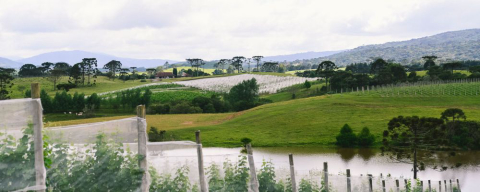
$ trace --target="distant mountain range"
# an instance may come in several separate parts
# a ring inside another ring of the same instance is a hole
[[[399,63],[406,64],[422,62],[421,56],[432,55],[438,56],[440,62],[451,60],[480,60],[480,29],[468,29],[470,30],[453,31],[406,41],[384,43],[384,44],[361,46],[354,49],[342,52],[328,56],[304,61],[308,63],[318,63],[325,60],[330,60],[341,66],[353,63],[370,61],[372,58],[381,57],[386,60],[393,60]]]
[[[18,62],[16,62],[6,58],[0,57],[0,67],[7,68],[20,68],[18,67],[22,65],[22,64]]]
[[[381,57],[387,60],[392,60],[404,64],[416,63],[421,62],[421,57],[427,55],[434,55],[438,56],[440,62],[448,60],[480,60],[480,29],[468,29],[470,30],[453,31],[406,41],[392,42],[382,44],[361,46],[350,50],[340,51],[310,52],[273,56],[265,56],[262,61],[273,61],[284,62],[282,61],[316,64],[325,60],[330,60],[341,66],[353,63],[364,62],[369,61],[377,57]],[[177,61],[161,59],[141,59],[125,58],[99,53],[95,53],[77,50],[75,51],[59,51],[46,53],[15,61],[5,58],[0,58],[0,67],[7,67],[20,68],[22,64],[29,63],[39,65],[44,62],[66,62],[70,64],[74,64],[79,62],[84,58],[96,58],[100,67],[112,60],[120,60],[125,68],[131,66],[151,68],[162,65],[167,61],[172,64],[178,62],[185,63],[185,61]],[[203,67],[208,68],[213,68],[214,61],[210,61]]]
[[[314,52],[308,52],[292,54],[287,55],[269,56],[264,57],[262,60],[267,61],[275,61],[282,62],[286,61],[289,62],[297,60],[310,59],[316,58],[329,56],[335,54],[345,51],[346,50],[341,50],[343,51],[334,51]]]

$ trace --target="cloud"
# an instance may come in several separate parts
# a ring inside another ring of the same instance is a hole
[[[40,1],[18,0],[14,1],[0,0],[0,56],[26,57],[49,51],[66,50],[81,50],[105,53],[122,57],[157,58],[180,60],[190,57],[209,59],[229,58],[238,55],[250,56],[255,55],[277,55],[311,51],[320,51],[349,49],[360,45],[410,39],[445,31],[479,27],[480,19],[480,3],[473,0],[448,1],[444,0],[366,0],[362,1],[348,0],[327,1],[303,0],[233,0],[229,1],[215,0],[187,0],[183,1],[167,0],[99,0],[48,0]]]

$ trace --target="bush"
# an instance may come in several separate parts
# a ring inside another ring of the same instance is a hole
[[[140,82],[147,82],[147,80],[145,79],[141,79]]]
[[[70,83],[65,83],[61,84],[58,84],[57,87],[58,90],[65,90],[67,93],[70,89],[75,88],[78,86],[76,84]]]
[[[202,113],[203,110],[200,107],[192,106],[188,103],[186,102],[182,102],[170,108],[170,113],[173,114],[183,114],[198,113]]]
[[[256,104],[259,98],[259,87],[255,78],[251,78],[253,79],[243,81],[243,82],[236,85],[232,87],[228,95],[228,99],[231,104],[236,111],[240,111],[248,109],[255,107]]]
[[[151,127],[149,131],[148,132],[148,137],[150,142],[152,142],[165,141],[166,131],[164,130],[159,130],[159,129],[155,127]]]
[[[364,127],[361,132],[362,133],[358,134],[358,145],[363,146],[371,146],[375,141],[375,137],[374,135],[370,133],[369,129],[366,127]]]
[[[336,136],[337,144],[338,145],[344,147],[354,147],[357,142],[357,137],[353,132],[353,131],[349,125],[347,124],[346,124],[341,128],[340,133],[340,134]]]
[[[305,88],[308,89],[311,87],[311,83],[310,82],[306,80],[304,84]]]
[[[149,114],[169,114],[170,112],[170,105],[166,104],[162,105],[163,104],[158,104],[160,105],[149,106],[147,112]]]

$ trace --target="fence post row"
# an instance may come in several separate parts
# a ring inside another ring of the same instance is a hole
[[[346,170],[347,176],[347,192],[351,192],[351,176],[350,169],[348,169]]]
[[[148,192],[149,190],[150,180],[150,176],[148,172],[147,151],[147,144],[148,140],[146,130],[146,124],[142,122],[146,120],[146,112],[145,105],[138,105],[137,108],[137,118],[138,140],[138,154],[140,158],[139,159],[139,166],[144,172],[142,177],[141,188],[140,188],[142,192]]]
[[[43,144],[43,137],[42,133],[43,125],[43,117],[42,112],[41,103],[32,100],[33,110],[33,117],[32,121],[33,123],[34,141],[35,169],[35,175],[36,185],[40,192],[44,192],[45,188],[40,189],[39,186],[46,186],[46,170],[44,165]],[[40,99],[40,87],[39,83],[31,83],[31,99]]]
[[[249,143],[246,145],[247,149],[247,153],[250,171],[250,187],[251,191],[255,192],[259,192],[259,186],[256,173],[255,165],[253,156],[253,152],[251,148],[251,143]]]
[[[208,190],[206,184],[204,169],[203,156],[202,146],[201,141],[200,134],[200,130],[198,130],[195,132],[197,147],[198,165],[199,172],[200,186],[201,192],[208,192]]]
[[[289,158],[290,170],[291,182],[292,188],[292,192],[297,192],[296,182],[295,177],[295,172],[294,167],[293,154],[289,154]]]
[[[325,185],[324,190],[327,192],[329,192],[329,188],[328,177],[328,163],[326,162],[324,162],[324,187]]]
[[[369,192],[373,192],[373,187],[372,178],[372,174],[368,174],[369,184]]]
[[[456,180],[457,182],[457,187],[459,192],[461,192],[460,184],[458,179]]]

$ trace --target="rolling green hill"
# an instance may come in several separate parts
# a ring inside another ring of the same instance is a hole
[[[241,138],[246,137],[253,139],[254,146],[334,146],[335,138],[342,126],[347,123],[358,133],[364,127],[369,127],[372,133],[376,135],[377,145],[381,140],[381,135],[386,128],[389,120],[399,115],[410,116],[415,115],[419,116],[440,117],[441,112],[448,108],[454,107],[463,109],[470,120],[480,120],[480,96],[412,97],[394,97],[360,96],[353,94],[323,96],[300,99],[264,105],[253,109],[238,113],[238,117],[232,119],[216,125],[205,126],[167,131],[168,135],[174,135],[176,139],[194,140],[194,131],[202,130],[202,141],[205,146],[217,146],[238,147]]]

